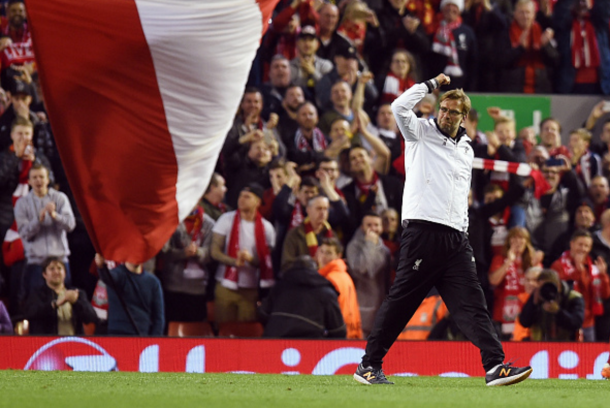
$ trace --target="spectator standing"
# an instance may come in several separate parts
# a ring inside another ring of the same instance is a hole
[[[290,61],[291,73],[291,81],[296,84],[307,90],[313,95],[315,95],[315,85],[322,77],[333,69],[333,65],[331,61],[318,57],[316,53],[319,47],[316,30],[313,26],[303,26],[297,37],[297,56]]]
[[[384,80],[382,92],[380,100],[380,104],[390,104],[406,90],[416,83],[414,77],[416,69],[414,56],[407,51],[399,49],[393,52],[390,66],[390,70]]]
[[[462,88],[471,91],[476,89],[477,67],[477,45],[474,31],[468,26],[462,23],[461,14],[464,8],[464,0],[442,0],[440,6],[442,18],[437,30],[433,37],[432,48],[430,55],[430,71],[435,72],[441,71],[450,76],[452,79],[448,89]]]
[[[161,253],[163,269],[160,276],[164,290],[165,312],[165,322],[178,321],[202,321],[206,319],[206,289],[208,280],[210,276],[210,251],[214,221],[211,217],[205,214],[202,207],[197,206],[178,226],[175,232],[162,249]]]
[[[593,247],[591,253],[591,258],[596,258],[600,256],[605,260],[606,264],[610,263],[610,210],[605,210],[600,219],[601,229],[592,233],[593,237]],[[595,317],[595,324],[596,340],[606,342],[610,340],[610,298],[605,300],[604,301],[604,311],[603,315]]]
[[[356,290],[362,323],[362,328],[365,339],[369,335],[373,327],[375,316],[387,293],[389,286],[391,262],[390,253],[380,236],[383,230],[381,218],[377,213],[369,212],[364,215],[360,226],[347,246],[346,257],[349,268]]]
[[[70,286],[71,278],[68,257],[70,253],[66,234],[75,228],[75,220],[70,203],[66,195],[49,187],[49,169],[40,164],[34,164],[29,171],[29,183],[32,188],[32,192],[18,200],[15,206],[15,218],[20,236],[23,240],[27,263],[23,279],[24,300],[32,292],[44,285],[42,277],[42,263],[49,257],[57,257],[63,262],[66,272],[66,282]]]
[[[515,321],[519,314],[521,305],[518,297],[524,290],[525,271],[534,266],[540,266],[543,255],[542,253],[535,253],[534,249],[530,242],[529,233],[524,227],[514,227],[509,232],[502,250],[502,254],[494,257],[489,272],[489,283],[495,287],[495,300],[493,310],[493,319],[499,326],[499,332],[504,340],[510,340],[515,326]]]
[[[320,274],[330,281],[339,294],[338,301],[347,330],[347,339],[362,339],[363,337],[361,317],[358,303],[357,294],[354,283],[347,270],[347,266],[344,260],[342,259],[343,247],[338,239],[334,238],[324,238],[318,248],[316,258]]]
[[[331,3],[324,2],[318,11],[319,13],[319,32],[318,36],[320,45],[316,53],[319,57],[333,62],[335,56],[339,50],[345,49],[351,46],[351,42],[337,32],[337,28],[339,21],[339,10],[337,6]]]
[[[107,287],[108,305],[108,334],[123,335],[154,336],[162,336],[164,327],[164,306],[162,289],[159,279],[151,273],[144,271],[143,266],[127,262],[107,271],[104,258],[96,253],[95,260],[100,276]]]
[[[583,128],[570,131],[569,150],[571,154],[571,163],[577,175],[586,188],[589,188],[594,177],[602,175],[602,165],[601,158],[596,154],[590,151],[589,148],[591,142],[592,136],[588,130]]]
[[[516,4],[513,21],[499,41],[497,55],[499,67],[503,70],[501,74],[500,91],[507,92],[532,94],[537,93],[552,93],[552,69],[559,64],[559,54],[552,41],[554,33],[552,29],[543,30],[539,23],[535,21],[535,4],[533,0],[518,0]]]
[[[275,242],[275,232],[273,226],[261,216],[258,210],[260,206],[264,190],[259,185],[251,184],[241,189],[237,204],[237,210],[223,214],[214,225],[211,252],[211,257],[219,263],[216,273],[215,306],[215,319],[218,323],[242,321],[256,321],[256,303],[258,299],[258,287],[269,288],[274,285],[274,279],[271,255]]]
[[[572,237],[569,250],[564,252],[561,257],[552,264],[550,268],[558,273],[561,279],[572,283],[572,287],[582,295],[585,307],[584,318],[582,325],[584,341],[590,342],[595,341],[595,317],[603,315],[604,311],[603,304],[604,300],[610,298],[610,281],[607,274],[607,265],[602,256],[598,256],[594,261],[590,258],[593,242],[591,233],[585,230],[576,230]]]
[[[224,201],[227,190],[225,179],[217,172],[213,173],[208,186],[202,198],[201,203],[205,213],[215,221],[223,214],[229,210],[228,206],[224,202]]]
[[[66,269],[61,259],[56,257],[49,257],[42,262],[41,269],[45,284],[32,291],[24,306],[24,317],[29,320],[30,326],[29,332],[33,335],[66,335],[71,336],[84,334],[83,323],[97,323],[97,316],[84,291],[79,289],[68,289],[65,283]]]

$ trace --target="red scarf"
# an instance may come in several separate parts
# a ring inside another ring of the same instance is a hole
[[[405,91],[415,84],[415,82],[409,75],[406,79],[401,79],[391,72],[389,72],[386,77],[380,103],[391,103],[399,96]]]
[[[201,233],[201,228],[203,224],[203,220],[204,210],[200,205],[190,215],[185,218],[184,222],[187,232],[191,236],[191,240],[199,244],[198,240],[199,240]]]
[[[314,230],[313,229],[310,221],[308,216],[304,221],[304,228],[306,240],[310,255],[313,258],[315,258],[318,247],[318,240]],[[333,233],[330,224],[324,220],[325,236],[327,238],[333,238]]]
[[[433,38],[432,51],[447,57],[447,64],[444,70],[445,74],[452,76],[460,77],[464,75],[464,74],[459,64],[458,54],[453,31],[454,30],[461,26],[462,22],[461,16],[456,21],[448,24],[445,20],[441,21],[439,26]]]
[[[22,240],[19,235],[16,220],[14,220],[9,230],[7,230],[2,246],[3,259],[6,266],[11,266],[16,263],[25,259],[25,254]],[[26,160],[21,160],[19,178],[19,183],[14,192],[12,198],[13,207],[14,207],[18,199],[28,194],[29,190],[28,180],[29,176],[29,172],[32,166],[32,161]],[[10,150],[14,152],[14,147],[12,144]]]
[[[572,63],[576,69],[583,68],[596,68],[600,66],[600,58],[595,29],[588,18],[582,20],[574,19],[572,25],[571,37]]]
[[[364,203],[365,202],[367,198],[371,188],[375,185],[376,185],[379,180],[379,177],[376,171],[373,172],[373,177],[371,181],[367,183],[360,182],[357,178],[354,178],[355,183],[357,187],[360,192],[359,198],[360,202]]]
[[[272,264],[270,253],[266,240],[265,231],[261,214],[257,211],[255,219],[255,232],[256,248],[259,261],[260,278],[260,287],[267,288],[273,286],[274,282]],[[240,211],[236,210],[232,226],[227,255],[236,259],[239,251],[239,232],[241,220]],[[222,283],[224,287],[234,290],[238,290],[238,267],[227,265]]]
[[[536,69],[544,69],[545,65],[542,61],[542,57],[539,51],[541,47],[541,40],[542,30],[540,26],[537,22],[534,22],[531,27],[529,33],[528,43],[524,53],[517,62],[517,66],[525,67],[524,93],[535,93],[535,75]],[[520,46],[520,39],[523,29],[514,20],[511,24],[509,31],[511,43],[513,48]]]
[[[295,202],[291,217],[291,220],[289,225],[289,229],[295,228],[295,227],[299,226],[303,222],[304,218],[302,207],[302,206],[298,198]]]
[[[295,145],[299,151],[311,151],[313,145],[313,150],[319,152],[324,151],[327,147],[326,139],[324,135],[320,129],[316,127],[313,131],[311,144],[302,133],[300,127],[297,131],[295,135]]]

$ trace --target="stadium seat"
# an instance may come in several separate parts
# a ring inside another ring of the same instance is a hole
[[[87,324],[83,324],[84,335],[89,336],[95,335],[96,325],[95,323],[89,323]]]
[[[263,333],[263,327],[260,323],[256,322],[228,322],[219,324],[219,328],[218,337],[262,337]]]
[[[15,334],[20,335],[29,335],[29,321],[27,320],[20,320],[15,323],[14,330]]]
[[[211,326],[208,322],[181,322],[173,321],[169,322],[168,329],[168,337],[214,337],[214,333]]]

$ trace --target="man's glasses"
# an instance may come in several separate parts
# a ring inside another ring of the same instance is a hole
[[[463,115],[462,112],[461,112],[457,110],[450,110],[445,107],[440,107],[439,111],[445,114],[448,114],[449,116],[456,117]]]

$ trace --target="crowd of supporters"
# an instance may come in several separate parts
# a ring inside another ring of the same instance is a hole
[[[170,322],[212,322],[215,328],[234,322],[262,322],[265,337],[365,338],[372,328],[374,317],[393,280],[400,248],[402,192],[405,172],[403,143],[390,103],[412,85],[443,72],[451,76],[451,87],[481,92],[609,94],[610,47],[608,41],[610,8],[607,0],[583,1],[396,0],[280,1],[253,64],[249,80],[206,192],[155,258],[142,265],[118,265],[94,252],[75,204],[55,146],[40,94],[23,1],[9,0],[0,24],[1,83],[4,90],[0,120],[0,234],[3,239],[0,290],[9,310],[0,301],[0,332],[12,332],[14,322],[29,320],[31,334],[83,334],[83,324],[94,324],[97,334],[165,335]],[[477,158],[527,163],[532,170],[527,177],[502,170],[473,170],[469,234],[479,277],[499,336],[505,340],[609,341],[610,335],[610,281],[606,272],[610,256],[610,121],[604,120],[610,104],[602,101],[582,121],[581,129],[562,130],[562,118],[545,118],[538,128],[520,128],[497,108],[470,112],[463,120]],[[399,338],[404,339],[462,339],[460,332],[434,289]],[[435,120],[438,94],[429,94],[415,108],[419,117]],[[483,133],[477,127],[480,115],[490,115],[495,130]],[[602,132],[600,141],[592,141],[592,131]]]

